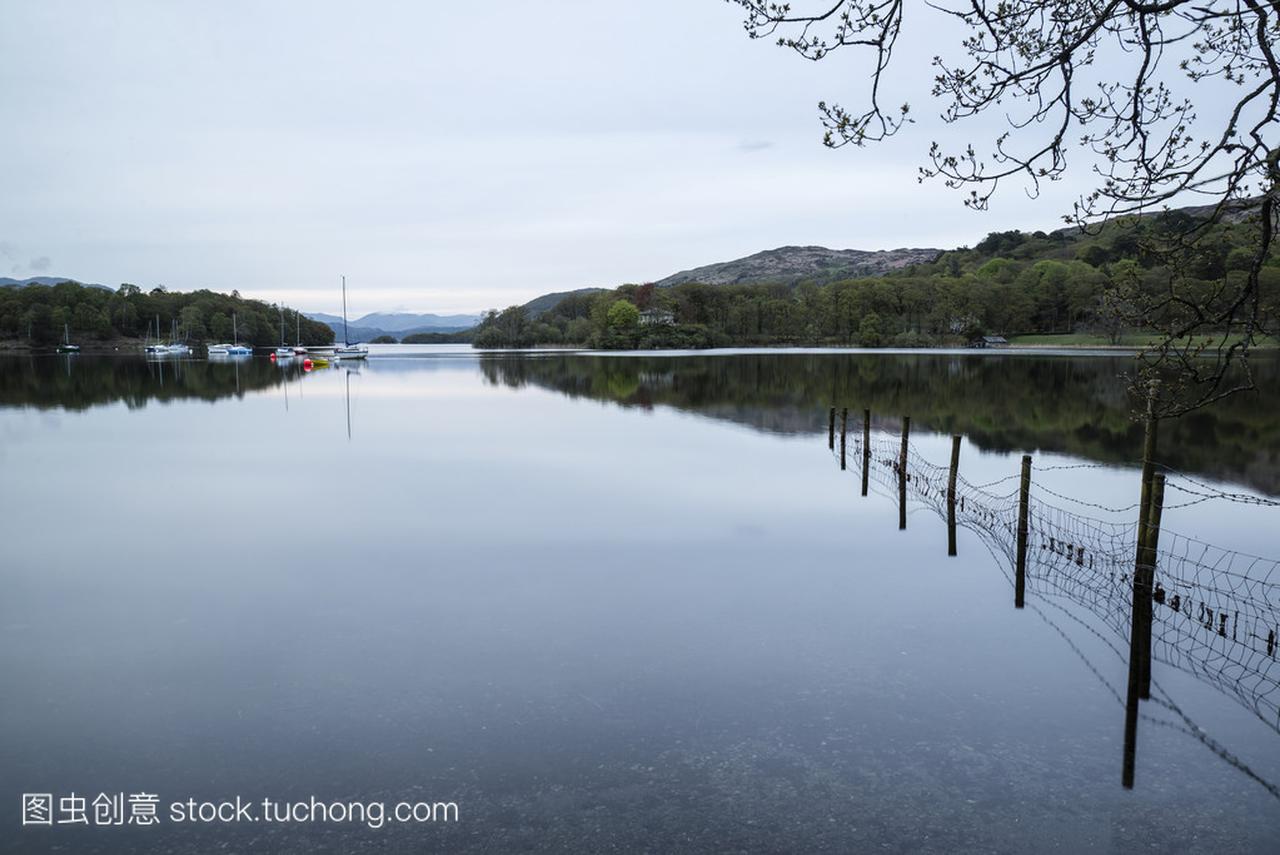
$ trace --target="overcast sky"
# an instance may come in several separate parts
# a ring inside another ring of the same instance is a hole
[[[740,13],[720,0],[559,0],[470,3],[58,2],[8,3],[0,14],[0,165],[0,276],[58,275],[102,283],[230,290],[319,312],[339,308],[339,275],[348,275],[352,315],[375,311],[472,311],[525,301],[548,291],[653,280],[682,269],[788,244],[868,249],[972,244],[994,228],[1055,228],[1080,188],[1059,184],[1037,202],[1011,186],[985,215],[963,209],[959,193],[914,178],[931,140],[943,133],[928,98],[929,56],[954,46],[931,18],[930,43],[908,43],[891,100],[911,100],[922,123],[890,145],[830,152],[821,145],[815,104],[821,99],[855,102],[866,73],[854,54],[815,65],[742,32]]]

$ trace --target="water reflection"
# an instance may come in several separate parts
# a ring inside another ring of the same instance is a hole
[[[877,426],[898,424],[881,414],[910,413],[921,431],[962,434],[980,449],[1003,452],[1033,448],[1114,463],[1133,463],[1140,453],[1141,429],[1133,418],[1122,373],[1131,366],[1128,358],[997,356],[751,353],[732,356],[612,356],[565,354],[467,356],[489,382],[515,388],[533,384],[568,396],[612,401],[628,408],[666,406],[779,434],[821,432],[831,401],[857,401],[870,407]],[[0,405],[78,410],[119,400],[136,408],[151,400],[197,398],[210,401],[291,382],[305,372],[301,360],[282,360],[277,366],[263,359],[208,361],[80,357],[0,358]],[[1255,370],[1260,390],[1165,424],[1161,457],[1174,468],[1235,482],[1272,494],[1280,494],[1280,423],[1269,415],[1280,410],[1280,359],[1258,359]],[[375,360],[369,370],[396,372],[422,370],[424,360]]]
[[[107,358],[87,356],[69,357],[30,356],[17,358],[0,358],[0,406],[81,411],[97,406],[121,402],[131,409],[145,407],[150,401],[165,402],[186,399],[210,401],[232,397],[240,398],[250,392],[272,388],[304,374],[302,363],[275,366],[266,359],[240,359],[202,360],[130,357]]]
[[[866,488],[869,479],[880,495],[897,500],[900,529],[906,527],[908,501],[933,511],[948,527],[949,555],[955,555],[955,528],[968,529],[985,546],[1014,589],[1014,608],[1023,609],[1030,591],[1032,609],[1066,641],[1124,710],[1121,785],[1135,787],[1139,721],[1185,733],[1280,800],[1280,787],[1253,770],[1197,725],[1152,677],[1152,662],[1183,672],[1253,712],[1270,730],[1280,735],[1280,668],[1277,664],[1277,630],[1280,625],[1280,561],[1263,558],[1160,530],[1166,476],[1156,474],[1151,526],[1154,534],[1144,553],[1136,551],[1136,523],[1091,518],[1053,504],[1052,495],[1037,494],[1031,475],[1031,456],[1024,456],[1018,489],[1011,494],[996,484],[973,486],[956,473],[959,442],[955,442],[950,467],[928,460],[909,446],[909,423],[905,418],[900,436],[847,431],[843,416],[837,445],[833,407],[830,412],[828,447],[845,472],[852,462]],[[1123,697],[1045,609],[1051,609],[1106,644],[1127,666],[1127,686]],[[1145,703],[1151,703],[1164,714],[1141,713]]]
[[[633,357],[549,355],[537,358],[499,357],[485,359],[480,366],[491,383],[517,387],[531,383],[569,396],[610,400],[629,407],[669,406],[786,435],[826,429],[827,406],[836,401],[854,401],[871,408],[878,425],[882,414],[909,413],[921,430],[963,435],[980,449],[1005,452],[1033,449],[1062,452],[1096,461],[1131,463],[1140,456],[1142,429],[1134,420],[1123,373],[1133,364],[1125,357],[1071,357],[837,354],[774,354],[731,356]],[[1254,368],[1260,390],[1165,424],[1161,456],[1177,468],[1248,485],[1272,494],[1280,494],[1280,423],[1272,415],[1280,409],[1280,360],[1263,358]]]
[[[1154,609],[1152,699],[1137,704],[1134,791],[1120,789],[1127,650],[1132,608],[1132,529],[1055,516],[1056,497],[1031,493],[1024,611],[1010,608],[1013,563],[987,555],[982,530],[1000,557],[1016,547],[1018,456],[963,452],[955,507],[959,554],[949,559],[934,511],[946,508],[948,438],[931,431],[938,414],[888,366],[864,391],[877,397],[875,441],[861,444],[863,399],[847,398],[846,477],[819,454],[834,387],[817,379],[850,370],[860,358],[768,356],[612,359],[533,356],[561,366],[564,377],[504,384],[548,368],[467,357],[372,361],[360,370],[304,373],[255,361],[237,366],[190,363],[132,367],[144,402],[217,384],[224,403],[49,413],[17,393],[0,412],[4,537],[0,726],[6,803],[27,792],[144,790],[170,797],[334,797],[395,800],[420,793],[461,800],[466,819],[450,829],[347,829],[255,826],[35,833],[0,828],[0,849],[235,851],[857,851],[875,846],[904,851],[1177,850],[1185,828],[1218,828],[1224,850],[1275,851],[1275,795],[1239,773],[1277,779],[1280,745],[1254,709],[1268,644],[1238,640],[1256,614],[1220,615],[1241,588],[1191,586],[1201,553],[1173,535],[1182,524],[1173,510]],[[1035,484],[1089,497],[1137,493],[1134,471],[1036,452]],[[1240,543],[1234,505],[1187,527],[1211,542]],[[1003,413],[1004,400],[976,393],[959,413],[982,434]],[[907,476],[899,471],[901,412],[912,414]],[[1058,413],[1053,384],[1023,405]],[[1048,420],[1030,448],[1064,442]],[[71,381],[103,368],[90,357],[70,366]],[[919,383],[953,363],[925,360]],[[1203,750],[1229,744],[1238,765]],[[1272,552],[1265,521],[1252,549]],[[608,384],[593,392],[595,364],[609,371]],[[898,532],[905,480],[908,535]]]

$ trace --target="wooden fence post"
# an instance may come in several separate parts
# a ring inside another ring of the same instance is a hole
[[[1151,496],[1154,468],[1154,459],[1157,445],[1158,423],[1155,412],[1159,382],[1153,380],[1149,385],[1146,411],[1138,524],[1136,534],[1135,583],[1142,566],[1144,555],[1144,546],[1146,541],[1148,520],[1151,506]]]
[[[846,470],[846,438],[847,430],[848,408],[842,408],[841,415],[840,438],[840,466],[842,471]]]
[[[957,556],[956,513],[956,491],[959,459],[961,444],[961,436],[953,434],[947,493],[948,554],[950,556]]]
[[[864,409],[863,426],[862,480],[861,489],[861,495],[864,497],[868,495],[870,459],[870,431],[871,409]]]
[[[903,416],[902,421],[901,450],[900,450],[898,470],[899,492],[899,530],[906,530],[906,501],[908,473],[907,468],[909,445],[910,416]]]
[[[1165,475],[1157,472],[1152,478],[1151,503],[1148,515],[1146,540],[1143,549],[1144,559],[1140,574],[1135,574],[1135,596],[1139,597],[1141,622],[1139,640],[1141,647],[1139,658],[1139,696],[1144,700],[1150,698],[1151,664],[1151,638],[1153,618],[1153,603],[1154,583],[1165,486]]]
[[[834,439],[835,419],[836,409],[833,405],[829,411],[829,433],[828,437],[829,449],[834,449]]]
[[[1024,455],[1022,459],[1017,529],[1017,544],[1015,586],[1015,608],[1023,608],[1025,600],[1026,559],[1029,528],[1028,524],[1029,508],[1029,499],[1032,459],[1030,455]]]

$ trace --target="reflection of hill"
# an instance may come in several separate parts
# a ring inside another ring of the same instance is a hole
[[[33,357],[20,359],[0,359],[0,406],[21,406],[49,409],[83,410],[95,406],[122,401],[130,408],[142,407],[149,401],[166,401],[196,398],[211,401],[277,385],[288,376],[301,373],[301,365],[278,367],[263,359],[218,362],[167,360],[148,361],[140,358]]]
[[[1000,451],[1035,449],[1067,453],[1102,462],[1129,463],[1140,457],[1141,427],[1131,420],[1125,380],[1120,376],[1132,363],[1125,357],[1053,357],[915,354],[908,355],[779,353],[729,356],[619,357],[576,355],[486,359],[480,365],[491,382],[515,386],[531,383],[575,397],[611,400],[625,406],[670,406],[776,433],[825,432],[828,406],[871,407],[875,419],[895,420],[906,413],[920,429],[965,435],[980,448]],[[1269,358],[1254,365],[1260,390],[1161,426],[1160,459],[1175,468],[1245,484],[1272,494],[1280,493],[1280,394],[1276,392],[1280,363]]]

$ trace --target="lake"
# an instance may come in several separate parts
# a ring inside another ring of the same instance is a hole
[[[1280,674],[1273,642],[1280,608],[1280,362],[1257,365],[1261,392],[1161,426],[1159,458],[1167,479],[1153,606],[1149,700],[1134,701],[1130,665],[1134,537],[1143,433],[1125,389],[1125,357],[1011,353],[737,352],[682,354],[482,353],[454,347],[382,347],[365,363],[305,371],[302,365],[44,356],[0,358],[0,580],[0,794],[6,805],[0,848],[36,852],[654,851],[1280,851]],[[175,822],[171,803],[249,801],[386,804],[387,822],[328,819]],[[1024,608],[1014,607],[1021,456],[1032,455]],[[157,797],[157,824],[98,825],[92,800],[118,794],[130,819],[139,793]],[[960,436],[956,556],[949,556],[945,492],[953,434]],[[392,804],[456,804],[457,820],[391,821]],[[19,824],[23,794],[51,795],[50,825]],[[908,482],[897,478],[904,415],[910,417]],[[862,446],[863,409],[871,410],[870,445]],[[82,796],[88,824],[70,820]],[[839,432],[848,407],[844,470]]]

